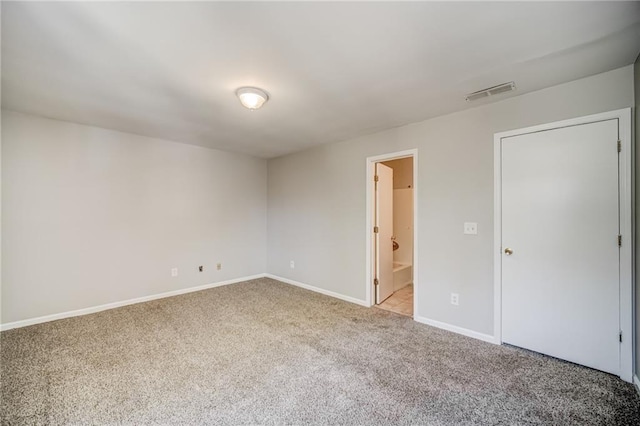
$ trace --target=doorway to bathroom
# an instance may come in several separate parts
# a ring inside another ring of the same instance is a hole
[[[368,270],[368,289],[367,296],[371,305],[403,315],[413,317],[416,313],[416,270],[415,259],[417,234],[415,224],[416,212],[415,193],[417,152],[413,150],[367,159],[368,173],[371,181],[368,190],[368,245],[370,263]]]

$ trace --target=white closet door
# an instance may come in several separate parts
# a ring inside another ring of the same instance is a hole
[[[619,231],[617,120],[608,120],[510,137],[502,139],[502,336],[504,342],[615,374],[620,373],[619,340],[619,250],[617,238]]]

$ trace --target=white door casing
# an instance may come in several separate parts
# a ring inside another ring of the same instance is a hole
[[[393,235],[393,169],[381,163],[376,163],[376,170],[377,181],[375,185],[375,225],[379,231],[375,233],[376,259],[376,277],[378,281],[376,288],[376,303],[379,304],[393,294],[393,243],[392,239]]]
[[[630,109],[590,116],[495,135],[495,276],[495,337],[497,342],[510,343],[615,374],[629,382],[632,378],[632,365],[631,226]],[[617,234],[623,235],[621,247],[617,244]],[[618,139],[621,143],[621,153],[616,152]],[[505,249],[513,250],[511,255],[504,254]],[[619,331],[624,338],[619,341]]]
[[[413,249],[414,313],[414,318],[420,318],[419,305],[421,287],[420,282],[419,241],[418,237],[419,229],[418,219],[419,215],[419,207],[418,196],[420,183],[418,177],[418,149],[405,150],[367,157],[365,161],[366,169],[366,195],[365,226],[363,230],[365,237],[365,251],[366,255],[365,264],[365,278],[363,282],[367,304],[372,307],[376,302],[374,281],[375,273],[375,235],[372,231],[375,224],[375,184],[374,180],[376,163],[411,157],[413,162],[413,190],[414,194],[413,213]]]

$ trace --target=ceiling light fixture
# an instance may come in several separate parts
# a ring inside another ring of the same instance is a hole
[[[243,106],[247,108],[252,110],[259,109],[269,98],[266,92],[260,89],[253,87],[242,87],[236,90],[236,94]]]

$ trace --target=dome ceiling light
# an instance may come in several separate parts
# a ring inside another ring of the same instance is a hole
[[[236,94],[243,106],[251,110],[259,109],[269,98],[266,92],[258,88],[252,87],[242,87],[236,90]]]

